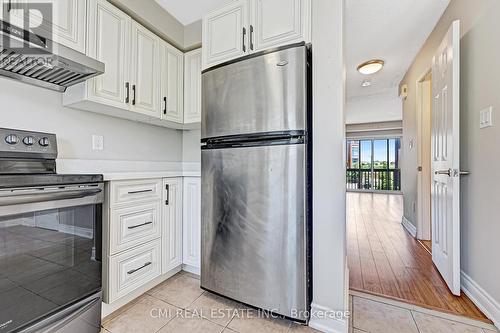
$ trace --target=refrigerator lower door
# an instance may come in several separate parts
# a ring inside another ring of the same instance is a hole
[[[202,150],[202,220],[201,287],[249,305],[274,312],[297,320],[306,321],[307,299],[307,266],[306,251],[307,247],[306,212],[306,148],[304,144],[241,148]]]

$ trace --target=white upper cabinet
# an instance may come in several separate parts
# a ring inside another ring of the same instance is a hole
[[[162,43],[161,52],[161,63],[160,67],[161,87],[161,109],[162,119],[178,123],[183,123],[184,111],[183,112],[184,102],[184,95],[183,91],[184,81],[184,54],[180,51],[167,43]]]
[[[137,22],[106,0],[85,0],[88,4],[86,37],[87,43],[86,54],[105,63],[105,73],[78,85],[68,88],[63,97],[63,105],[73,108],[175,129],[192,129],[199,128],[201,119],[192,115],[191,103],[188,117],[189,121],[185,123],[184,106],[185,95],[184,90],[184,53],[177,49]],[[70,0],[60,0],[65,3]]]
[[[205,68],[227,60],[241,56],[248,52],[248,25],[249,19],[248,4],[248,0],[238,0],[233,2],[218,10],[214,11],[206,15],[203,20],[203,62]]]
[[[203,19],[203,68],[205,69],[217,64],[245,55],[275,47],[303,41],[310,42],[311,38],[311,0],[242,0],[232,2],[221,8],[206,15]]]
[[[131,19],[126,15],[108,2],[104,0],[89,0],[89,16],[88,33],[89,37],[88,50],[88,55],[96,59],[105,63],[105,73],[87,81],[89,88],[89,94],[92,99],[119,107],[124,108],[128,108],[127,99],[127,95],[130,100],[130,86],[127,90],[126,82],[129,74],[129,65],[127,59]]]
[[[36,33],[44,37],[52,40],[62,45],[66,46],[82,53],[86,53],[86,34],[85,30],[86,26],[87,0],[11,0],[11,5],[13,9],[10,16],[10,23],[24,28],[23,20],[24,14],[29,11],[29,22],[30,28],[36,27]],[[7,4],[7,1],[2,2]]]
[[[252,0],[252,4],[250,34],[251,41],[250,49],[253,51],[261,51],[273,47],[290,43],[310,40],[309,26],[310,8],[310,0]]]
[[[136,22],[132,22],[131,29],[131,67],[132,71],[130,80],[131,82],[131,110],[147,114],[160,119],[159,98],[159,74],[160,38]]]
[[[202,60],[202,53],[201,49],[196,49],[196,50],[186,53],[184,60],[185,65],[184,80],[184,123],[197,123],[201,122],[201,82]]]

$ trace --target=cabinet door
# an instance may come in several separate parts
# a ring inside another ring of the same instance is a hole
[[[185,268],[193,273],[199,273],[201,253],[200,254],[201,230],[201,185],[200,178],[195,178],[189,177],[183,179],[183,195],[184,199],[183,206],[183,263],[188,266]]]
[[[35,33],[63,45],[83,53],[86,51],[86,36],[85,31],[87,4],[87,0],[11,0],[11,6],[14,8],[23,8],[24,10],[12,10],[11,23],[18,26],[23,27],[23,12],[29,11],[29,24],[30,28],[37,27]]]
[[[132,70],[131,81],[131,103],[130,110],[149,115],[153,117],[160,118],[159,98],[159,68],[160,46],[160,38],[136,22],[132,22],[131,27],[131,34],[132,38],[131,45],[131,66]]]
[[[249,52],[248,43],[248,0],[237,0],[220,9],[207,14],[203,19],[203,62],[204,68],[247,54]]]
[[[105,73],[87,81],[89,98],[101,103],[114,106],[121,108],[129,108],[126,99],[130,91],[126,91],[126,81],[128,80],[129,66],[127,54],[129,53],[130,29],[131,18],[105,0],[89,0],[88,23],[88,55],[105,63]]]
[[[182,190],[182,178],[170,178],[163,181],[164,187],[164,199],[162,234],[162,273],[165,274],[182,264],[182,207],[183,203]]]
[[[184,78],[185,82],[184,87],[184,123],[197,123],[201,122],[201,70],[202,66],[201,61],[201,48],[196,50],[192,51],[185,54],[185,71]]]
[[[184,105],[183,97],[184,83],[184,56],[182,52],[167,43],[163,43],[162,46],[160,71],[161,81],[161,99],[162,105],[161,109],[162,119],[179,123],[183,123]]]
[[[286,44],[310,40],[310,0],[251,0],[251,22],[249,30],[250,38],[250,47],[252,51],[259,51]]]

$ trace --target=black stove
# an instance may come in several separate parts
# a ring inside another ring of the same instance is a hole
[[[104,197],[103,175],[74,175],[56,174],[57,143],[56,136],[52,134],[8,129],[0,129],[0,332],[20,332],[95,333],[100,332],[101,317],[102,233],[102,208]]]
[[[103,181],[103,175],[85,175],[77,174],[79,175],[63,174],[31,174],[29,175],[0,175],[0,189],[4,188],[21,187],[28,187],[51,186],[62,185],[85,184],[94,183]]]
[[[90,183],[99,182],[103,181],[102,175],[85,175],[57,174],[56,170],[57,146],[56,134],[44,133],[0,128],[0,188],[39,186],[48,185]]]

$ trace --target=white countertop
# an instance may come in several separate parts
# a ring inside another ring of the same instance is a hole
[[[130,180],[141,179],[166,178],[181,177],[199,177],[201,176],[199,171],[153,171],[151,172],[117,172],[103,173],[104,181]]]
[[[199,162],[190,163],[174,162],[129,161],[103,160],[89,160],[67,159],[61,159],[57,160],[57,173],[68,174],[102,174],[105,181],[163,178],[184,177],[201,177],[201,167]]]

